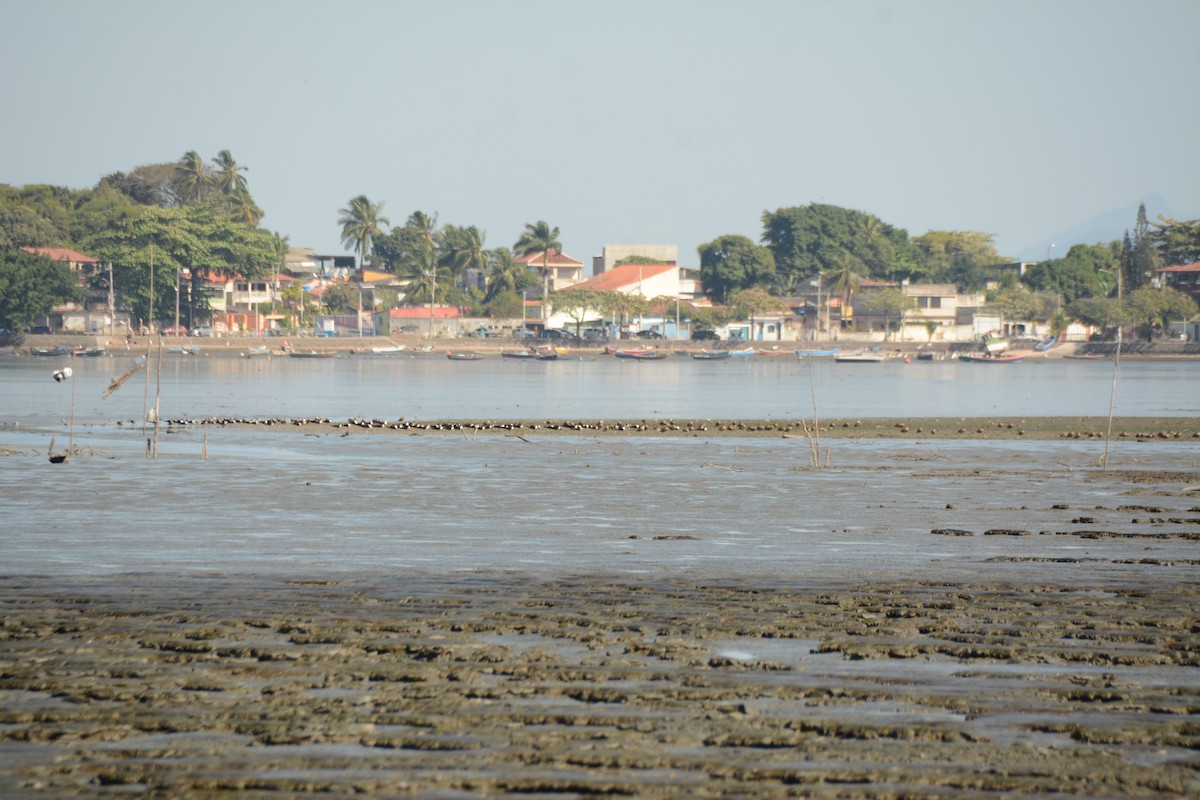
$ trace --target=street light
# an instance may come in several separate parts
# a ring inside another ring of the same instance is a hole
[[[1052,242],[1047,246],[1046,257],[1047,261],[1051,260],[1051,255],[1050,251],[1057,246]]]

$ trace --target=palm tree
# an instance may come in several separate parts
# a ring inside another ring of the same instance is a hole
[[[247,190],[241,188],[229,199],[233,218],[238,221],[257,226],[264,215],[263,210],[254,201]]]
[[[855,263],[855,259],[847,252],[843,251],[838,258],[838,266],[825,275],[832,280],[831,290],[834,294],[838,295],[841,301],[841,315],[843,320],[847,319],[847,311],[855,294],[859,292],[861,288],[860,280],[862,267]]]
[[[487,252],[488,273],[485,297],[485,302],[489,302],[505,292],[519,292],[528,285],[528,271],[525,266],[516,262],[511,251],[507,248],[502,247]]]
[[[543,284],[543,298],[548,297],[549,289],[548,254],[551,248],[561,252],[562,246],[558,238],[560,234],[557,227],[552,228],[544,221],[539,220],[536,224],[525,224],[525,230],[514,245],[514,249],[517,254],[523,256],[540,251],[542,255],[541,275]]]
[[[381,215],[384,202],[373,203],[363,194],[350,200],[347,208],[340,209],[338,223],[342,225],[341,237],[343,244],[358,252],[360,263],[364,263],[366,256],[370,251],[373,240],[383,233],[382,226],[390,225],[390,221]]]
[[[180,193],[185,201],[191,201],[199,199],[212,182],[211,172],[197,152],[193,150],[185,153],[176,167],[176,178]]]
[[[473,270],[484,273],[488,266],[488,255],[484,247],[486,235],[475,226],[459,227],[447,225],[444,231],[443,236],[447,261],[459,276],[462,284],[466,286],[466,272]]]
[[[235,195],[240,192],[247,192],[248,187],[246,178],[241,173],[249,169],[238,165],[231,155],[229,150],[225,149],[220,151],[213,160],[217,167],[216,173],[213,180],[222,193],[228,196]]]

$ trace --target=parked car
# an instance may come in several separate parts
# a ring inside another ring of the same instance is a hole
[[[487,338],[496,335],[496,334],[485,326],[480,326],[470,333],[470,335],[478,338]]]
[[[183,336],[187,335],[188,331],[186,327],[182,325],[176,326],[172,325],[161,328],[160,333],[163,335],[176,335]]]
[[[655,330],[643,330],[636,334],[637,338],[644,339],[661,339],[665,338],[661,333]]]
[[[572,332],[562,329],[545,329],[543,337],[551,341],[557,341],[567,343],[577,343],[582,341],[581,337]]]
[[[720,340],[721,338],[717,332],[712,330],[698,330],[692,332],[691,339],[698,341],[704,340],[713,341]]]
[[[584,329],[583,336],[584,339],[592,341],[607,341],[609,337],[608,332],[604,329],[594,328]]]
[[[528,328],[517,328],[512,335],[515,338],[536,338],[536,332]]]
[[[193,328],[190,335],[194,337],[209,337],[213,335],[213,330],[211,326],[206,325],[202,325],[195,328]]]

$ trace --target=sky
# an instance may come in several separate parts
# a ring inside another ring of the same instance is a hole
[[[991,232],[1001,253],[1012,254],[1106,212],[1159,192],[1179,218],[1200,217],[1200,46],[1200,4],[1191,0],[804,0],[662,1],[437,0],[0,0],[0,183],[93,187],[105,174],[178,159],[191,149],[210,159],[226,148],[243,167],[267,227],[321,253],[343,253],[337,212],[364,193],[398,226],[415,210],[485,230],[487,247],[512,246],[526,225],[542,219],[559,229],[565,252],[588,265],[606,243],[677,244],[683,265],[698,266],[697,246],[729,233],[761,240],[763,211],[818,202],[869,212],[915,236],[932,229]]]

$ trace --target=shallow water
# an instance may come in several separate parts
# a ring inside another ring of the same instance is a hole
[[[0,422],[18,420],[31,425],[68,418],[74,390],[76,419],[81,425],[142,418],[145,405],[153,406],[161,375],[161,413],[165,418],[210,416],[447,419],[634,419],[646,417],[773,419],[812,417],[814,404],[822,417],[1100,416],[1107,415],[1114,371],[1111,362],[1061,360],[990,365],[949,362],[845,364],[780,356],[703,362],[680,356],[647,363],[590,355],[579,359],[529,363],[490,357],[478,362],[453,362],[438,354],[402,357],[351,356],[319,360],[165,356],[162,369],[150,382],[139,372],[108,400],[101,399],[104,388],[133,364],[133,355],[75,360],[75,387],[49,379],[61,363],[53,358],[0,358]],[[1200,411],[1200,361],[1126,361],[1121,365],[1114,410],[1120,416],[1188,416]]]

